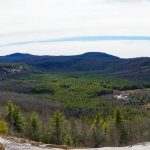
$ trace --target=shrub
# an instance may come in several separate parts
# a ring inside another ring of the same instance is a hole
[[[0,135],[7,135],[8,131],[8,126],[6,122],[2,120],[0,120]]]
[[[38,87],[34,87],[30,88],[30,92],[33,94],[49,94],[53,95],[55,91],[52,89],[48,87],[40,86],[36,86]]]

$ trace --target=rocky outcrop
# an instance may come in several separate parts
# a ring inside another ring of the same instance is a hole
[[[27,65],[21,64],[11,64],[3,63],[1,64],[0,65],[0,76],[1,78],[10,77],[16,77],[25,75],[29,73],[30,73],[30,69]]]
[[[49,144],[45,144],[41,142],[37,142],[26,139],[14,137],[6,137],[2,136],[4,137],[0,137],[0,143],[1,141],[3,148],[5,145],[6,149],[7,150],[13,150],[11,149],[20,150],[48,150],[52,149],[59,150],[67,150],[72,148],[70,147],[69,147],[66,145],[61,145]],[[1,150],[6,150],[4,149],[0,149]]]
[[[25,139],[14,137],[0,137],[0,150],[51,150],[67,150],[71,149],[76,150],[150,150],[150,144],[149,142],[145,143],[141,143],[136,145],[123,147],[111,147],[95,148],[80,148],[82,149],[76,148],[76,149],[69,147],[65,145],[46,144],[39,142],[31,141],[27,139]]]

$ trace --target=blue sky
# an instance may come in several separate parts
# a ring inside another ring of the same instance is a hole
[[[89,51],[98,51],[113,54],[124,58],[129,57],[150,56],[150,0],[10,0],[0,0],[0,21],[1,19],[0,28],[0,55],[4,55],[16,52],[29,53],[40,55],[70,55],[83,53]]]

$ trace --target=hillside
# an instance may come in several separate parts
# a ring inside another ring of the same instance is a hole
[[[29,75],[18,78],[11,78],[11,77],[0,80],[0,133],[3,135],[22,137],[35,141],[49,144],[66,145],[77,148],[81,147],[83,148],[87,147],[91,148],[96,147],[113,147],[131,145],[148,141],[150,136],[149,128],[150,120],[149,116],[150,112],[149,110],[150,106],[150,86],[149,82],[146,84],[142,82],[133,82],[112,77],[105,77],[97,74],[77,73],[68,73],[36,72],[31,72]],[[31,145],[28,148],[34,149]],[[118,116],[121,120],[118,122]],[[13,122],[9,118],[13,118]],[[11,129],[9,125],[13,126]],[[7,146],[10,146],[9,142]],[[3,64],[4,69],[5,64]]]
[[[150,81],[150,59],[149,57],[145,58],[141,58],[123,59],[108,54],[95,52],[90,52],[81,55],[67,56],[36,56],[34,55],[17,53],[5,56],[1,56],[0,58],[0,62],[19,63],[24,63],[41,70],[43,71],[58,72],[82,72],[97,73],[101,75],[115,76],[123,78],[128,79],[139,81]]]
[[[21,76],[19,77],[27,75],[31,72],[30,68],[26,65],[22,64],[16,64],[12,63],[14,64],[8,63],[0,63],[0,79],[10,77],[16,77]]]

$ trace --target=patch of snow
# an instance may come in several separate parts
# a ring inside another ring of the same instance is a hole
[[[150,143],[143,143],[139,144],[133,146],[121,147],[111,147],[97,148],[83,149],[81,150],[150,150]],[[79,149],[75,149],[73,150],[77,150]]]
[[[119,100],[128,100],[128,96],[126,95],[114,95],[114,99],[115,98]]]

